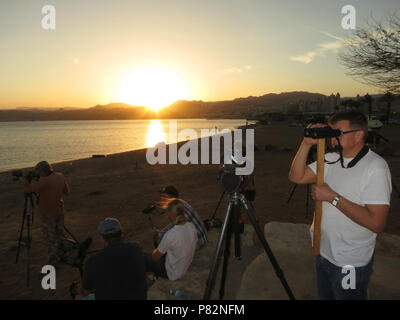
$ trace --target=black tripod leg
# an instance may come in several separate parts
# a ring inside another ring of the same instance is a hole
[[[219,295],[219,299],[222,300],[224,296],[224,292],[227,272],[230,254],[231,239],[232,237],[233,221],[235,218],[235,213],[233,212],[234,213],[230,215],[230,218],[228,222],[227,233],[225,243],[224,257],[223,264],[221,279]],[[231,210],[235,210],[235,205],[233,205]]]
[[[288,284],[287,283],[283,273],[270,248],[266,240],[253,211],[253,209],[246,199],[243,197],[240,198],[243,206],[247,212],[248,216],[259,239],[263,246],[266,253],[269,258],[271,263],[275,270],[277,276],[280,280],[288,296],[292,300],[296,300]]]
[[[209,300],[211,295],[211,292],[213,288],[218,267],[219,260],[223,242],[227,232],[228,222],[230,220],[232,203],[228,204],[227,212],[222,228],[217,245],[212,264],[206,285],[205,294],[204,292],[203,300]]]
[[[24,208],[22,220],[20,232],[18,244],[16,256],[16,262],[14,263],[17,263],[19,258],[20,248],[21,245],[23,232],[25,221],[27,209],[27,197],[25,194]]]
[[[34,205],[33,194],[31,194],[33,193],[29,194],[30,208],[30,218],[31,218],[30,222],[30,226],[33,226],[34,218]]]
[[[291,191],[288,199],[287,202],[288,204],[290,202],[293,195],[296,189],[297,185],[298,184],[295,184],[292,189],[292,191]]]
[[[232,228],[234,233],[235,255],[235,256],[239,261],[241,258],[240,235],[239,220],[241,205],[238,199],[233,201],[235,201],[235,203],[233,207],[233,215]]]
[[[31,218],[32,220],[31,213],[33,203],[32,196],[30,193],[28,201],[27,214],[27,287],[31,286],[30,285],[30,253],[31,239],[30,232]]]
[[[74,236],[66,227],[64,224],[63,227],[67,233],[71,236],[76,243],[79,244],[79,242]]]

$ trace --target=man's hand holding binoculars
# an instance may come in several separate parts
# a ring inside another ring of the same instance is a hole
[[[303,142],[302,144],[306,146],[311,147],[313,145],[317,144],[318,140],[313,138],[305,137],[303,138]],[[322,128],[328,126],[325,124],[317,123],[315,124],[310,123],[306,128]]]

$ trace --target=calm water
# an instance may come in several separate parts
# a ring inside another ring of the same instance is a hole
[[[57,162],[90,157],[94,154],[109,154],[150,147],[161,141],[169,143],[169,120],[112,120],[108,121],[68,121],[0,122],[0,171],[33,166],[39,161],[44,160],[51,162]],[[217,128],[221,130],[226,128],[231,130],[239,126],[246,124],[246,120],[216,120],[194,119],[177,120],[178,130],[189,128],[194,129],[200,138],[200,130]],[[186,140],[188,138],[182,138],[177,141]]]

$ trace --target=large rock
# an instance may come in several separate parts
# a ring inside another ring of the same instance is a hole
[[[283,271],[288,284],[297,299],[317,299],[315,264],[315,259],[311,252],[311,239],[309,233],[309,225],[299,224],[270,222],[265,227],[265,236],[278,263]],[[372,277],[369,286],[369,299],[400,299],[400,261],[399,236],[382,234],[378,238]],[[236,299],[267,299],[289,299],[266,254],[263,252],[249,265],[244,273]]]

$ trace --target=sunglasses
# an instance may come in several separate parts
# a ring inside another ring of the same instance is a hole
[[[344,136],[342,135],[350,133],[360,131],[360,129],[356,129],[354,130],[344,131],[340,131],[341,133],[339,137]]]

